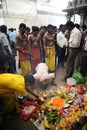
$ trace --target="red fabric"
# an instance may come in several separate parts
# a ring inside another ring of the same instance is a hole
[[[39,110],[39,107],[37,103],[30,101],[32,102],[26,101],[25,103],[21,105],[20,116],[20,118],[24,120],[28,120],[32,115],[32,114],[38,110]],[[30,106],[32,105],[36,107],[34,108],[36,109],[32,110],[32,112],[28,114],[24,113],[24,111],[23,111],[25,107]]]
[[[31,49],[32,55],[31,60],[31,64],[32,70],[35,70],[36,66],[41,62],[41,59],[40,48],[37,47],[37,48],[32,47]]]
[[[21,60],[25,60],[29,59],[29,51],[26,47],[20,46],[20,48],[19,49],[23,51],[28,52],[28,54],[23,53],[19,51],[19,59]]]

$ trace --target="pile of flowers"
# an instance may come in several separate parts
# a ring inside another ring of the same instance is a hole
[[[76,125],[79,121],[79,123],[83,121],[82,120],[87,116],[87,96],[81,95],[83,94],[78,94],[77,90],[75,88],[73,89],[69,89],[71,90],[65,89],[60,89],[53,95],[52,96],[52,97],[43,104],[42,105],[41,107],[44,111],[45,116],[44,125],[47,124],[45,127],[51,128],[52,125],[54,125],[54,129],[63,130],[70,130],[74,128],[75,128]]]

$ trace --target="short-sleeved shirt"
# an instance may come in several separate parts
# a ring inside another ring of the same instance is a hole
[[[6,35],[5,34],[0,32],[0,43],[5,54],[7,55],[7,54],[4,48],[6,46],[8,46],[8,48],[10,52],[11,53],[12,53],[11,50],[11,48],[8,40]]]
[[[68,41],[64,34],[65,33],[59,32],[57,35],[57,43],[59,47],[63,48],[64,46],[67,47],[68,45]]]
[[[10,40],[14,41],[15,43],[16,41],[16,39],[17,33],[13,31],[14,32],[10,32],[9,35]]]
[[[80,47],[81,37],[81,33],[76,27],[71,31],[70,36],[69,43],[69,47],[74,48],[79,48]]]

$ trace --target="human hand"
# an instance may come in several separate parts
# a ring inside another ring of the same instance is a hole
[[[35,101],[41,101],[41,99],[40,98],[36,98]]]

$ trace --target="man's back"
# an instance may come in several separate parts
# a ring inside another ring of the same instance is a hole
[[[2,48],[3,52],[7,55],[8,55],[4,47],[7,46],[8,46],[8,48],[11,54],[11,50],[9,42],[6,35],[4,33],[0,32],[0,41]]]

